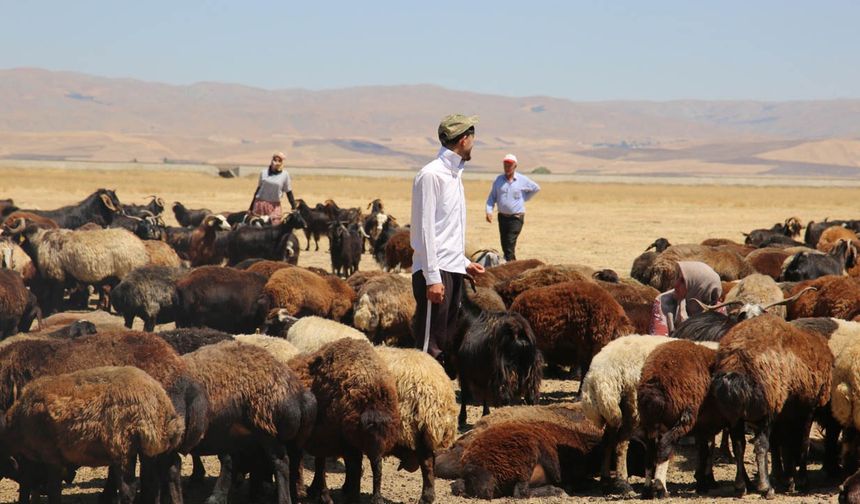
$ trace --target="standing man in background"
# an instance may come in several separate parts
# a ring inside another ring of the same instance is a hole
[[[438,137],[442,145],[436,158],[421,169],[415,177],[412,190],[410,242],[413,249],[412,286],[417,305],[413,323],[413,333],[418,347],[438,360],[450,375],[453,370],[444,350],[454,351],[449,346],[455,330],[465,274],[474,275],[484,273],[484,267],[467,259],[465,252],[466,207],[462,177],[465,162],[470,160],[478,118],[454,114],[444,117],[438,127]]]
[[[492,223],[493,207],[498,204],[498,216],[501,247],[506,261],[511,261],[516,259],[515,251],[517,240],[524,222],[525,203],[540,190],[540,186],[524,175],[516,173],[517,159],[514,154],[507,154],[503,159],[503,165],[504,173],[498,176],[493,183],[486,204],[486,221]]]

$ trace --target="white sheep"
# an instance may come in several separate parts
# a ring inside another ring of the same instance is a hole
[[[285,337],[292,344],[302,353],[311,353],[332,342],[344,338],[349,338],[367,341],[367,337],[361,332],[356,329],[325,318],[314,316],[307,316],[299,319],[289,328]],[[285,313],[278,312],[279,320],[289,316]]]

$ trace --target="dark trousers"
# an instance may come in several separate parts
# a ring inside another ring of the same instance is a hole
[[[524,221],[524,215],[506,215],[499,213],[498,218],[501,246],[506,261],[511,261],[516,259],[515,250],[518,237],[522,229]]]
[[[430,303],[427,298],[427,287],[423,272],[418,271],[412,275],[412,282],[413,294],[417,304],[415,314],[413,318],[413,332],[416,348],[423,350],[435,358],[444,351],[450,352],[454,350],[449,346],[453,343],[463,286],[463,274],[441,271],[441,277],[444,288],[444,300],[439,304]]]

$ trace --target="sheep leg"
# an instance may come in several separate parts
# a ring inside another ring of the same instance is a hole
[[[730,438],[730,434],[729,429],[723,429],[721,435],[721,440],[719,448],[720,457],[730,462],[733,460],[733,456],[731,448]]]
[[[460,428],[464,428],[468,425],[467,422],[467,404],[471,399],[471,395],[467,386],[461,386],[461,393],[460,395],[461,407],[458,419],[458,424]]]
[[[797,459],[797,465],[799,466],[797,479],[799,488],[804,493],[808,491],[807,465],[808,461],[808,456],[810,444],[810,431],[814,417],[810,414],[806,419],[801,433],[802,437],[799,448],[799,451]]]
[[[178,453],[172,452],[158,456],[158,462],[159,474],[155,477],[164,482],[165,490],[162,497],[168,499],[169,504],[182,504],[183,500],[181,476],[181,471],[182,461]]]
[[[483,403],[482,416],[486,416],[490,414],[490,409],[486,400],[484,400]]]
[[[612,484],[611,473],[612,458],[615,452],[615,445],[617,442],[617,429],[608,425],[606,425],[602,439],[603,447],[603,457],[601,471],[601,484],[604,495],[611,493]]]
[[[654,497],[653,492],[653,483],[654,469],[656,465],[656,452],[657,454],[656,439],[649,437],[643,441],[646,449],[645,454],[645,484],[644,486],[643,497],[650,499]]]
[[[219,455],[220,467],[220,471],[211,495],[206,499],[206,504],[226,504],[228,501],[228,497],[232,482],[233,466],[233,461],[230,454]]]
[[[317,456],[315,459],[315,474],[311,485],[307,492],[309,497],[318,496],[318,501],[327,504],[334,504],[326,484],[326,461],[325,457]]]
[[[756,490],[767,498],[772,498],[774,495],[774,491],[769,481],[767,456],[769,451],[769,442],[771,427],[769,420],[764,420],[759,427],[754,440],[755,453],[757,469],[757,481]]]
[[[839,475],[841,470],[838,459],[839,449],[839,437],[841,429],[841,425],[836,421],[832,414],[829,405],[822,408],[823,411],[819,418],[819,422],[823,427],[825,431],[825,451],[823,465],[823,469],[828,476],[835,477]]]
[[[384,500],[381,494],[382,468],[382,455],[377,455],[375,456],[369,457],[372,474],[372,491],[371,504],[383,504]],[[359,492],[360,497],[360,488],[357,484],[357,488]]]
[[[290,477],[290,462],[285,449],[279,445],[274,446],[266,445],[266,450],[273,465],[277,490],[277,504],[291,504]]]
[[[116,471],[118,476],[117,480],[119,491],[120,504],[133,504],[136,492],[135,479],[135,475],[136,455],[131,455],[125,462],[125,464]]]
[[[203,484],[205,479],[206,473],[205,468],[203,464],[200,456],[196,454],[192,454],[192,467],[193,465],[192,473],[189,479],[189,484],[192,486],[199,486]]]
[[[154,332],[156,323],[156,321],[155,317],[147,317],[144,321],[144,331],[147,332]]]
[[[135,316],[132,314],[125,314],[123,316],[125,328],[132,329]]]
[[[422,494],[417,504],[432,504],[435,499],[435,457],[433,452],[427,440],[423,440],[418,447],[418,455],[422,476]]]
[[[746,494],[747,489],[751,487],[751,483],[746,471],[744,464],[745,444],[746,446],[744,420],[739,420],[736,425],[732,427],[731,431],[732,451],[734,455],[737,469],[734,485],[735,495],[740,498]]]
[[[302,478],[302,471],[301,467],[302,461],[302,450],[293,446],[288,449],[289,463],[289,477],[291,498],[292,502],[297,503],[305,497]]]
[[[696,486],[696,492],[700,494],[706,494],[715,484],[715,479],[713,473],[713,469],[714,437],[700,434],[696,434],[697,458],[697,468],[695,472]]]
[[[120,486],[121,472],[114,464],[108,467],[108,473],[104,487],[98,498],[98,504],[109,504],[117,502],[117,492]]]
[[[51,466],[46,468],[45,487],[46,493],[48,497],[48,504],[61,504],[62,484],[62,471],[61,467]]]
[[[312,234],[310,230],[305,230],[304,232],[307,242],[306,252],[307,250],[308,252],[310,248],[311,238],[311,234]]]
[[[355,449],[351,449],[344,454],[345,474],[345,479],[342,491],[346,502],[357,503],[360,501],[360,483],[362,475],[362,453]]]

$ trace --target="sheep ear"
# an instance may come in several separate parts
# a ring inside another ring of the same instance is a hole
[[[101,194],[100,197],[101,200],[108,209],[112,211],[117,212],[118,210],[111,200],[111,198],[106,194]]]

